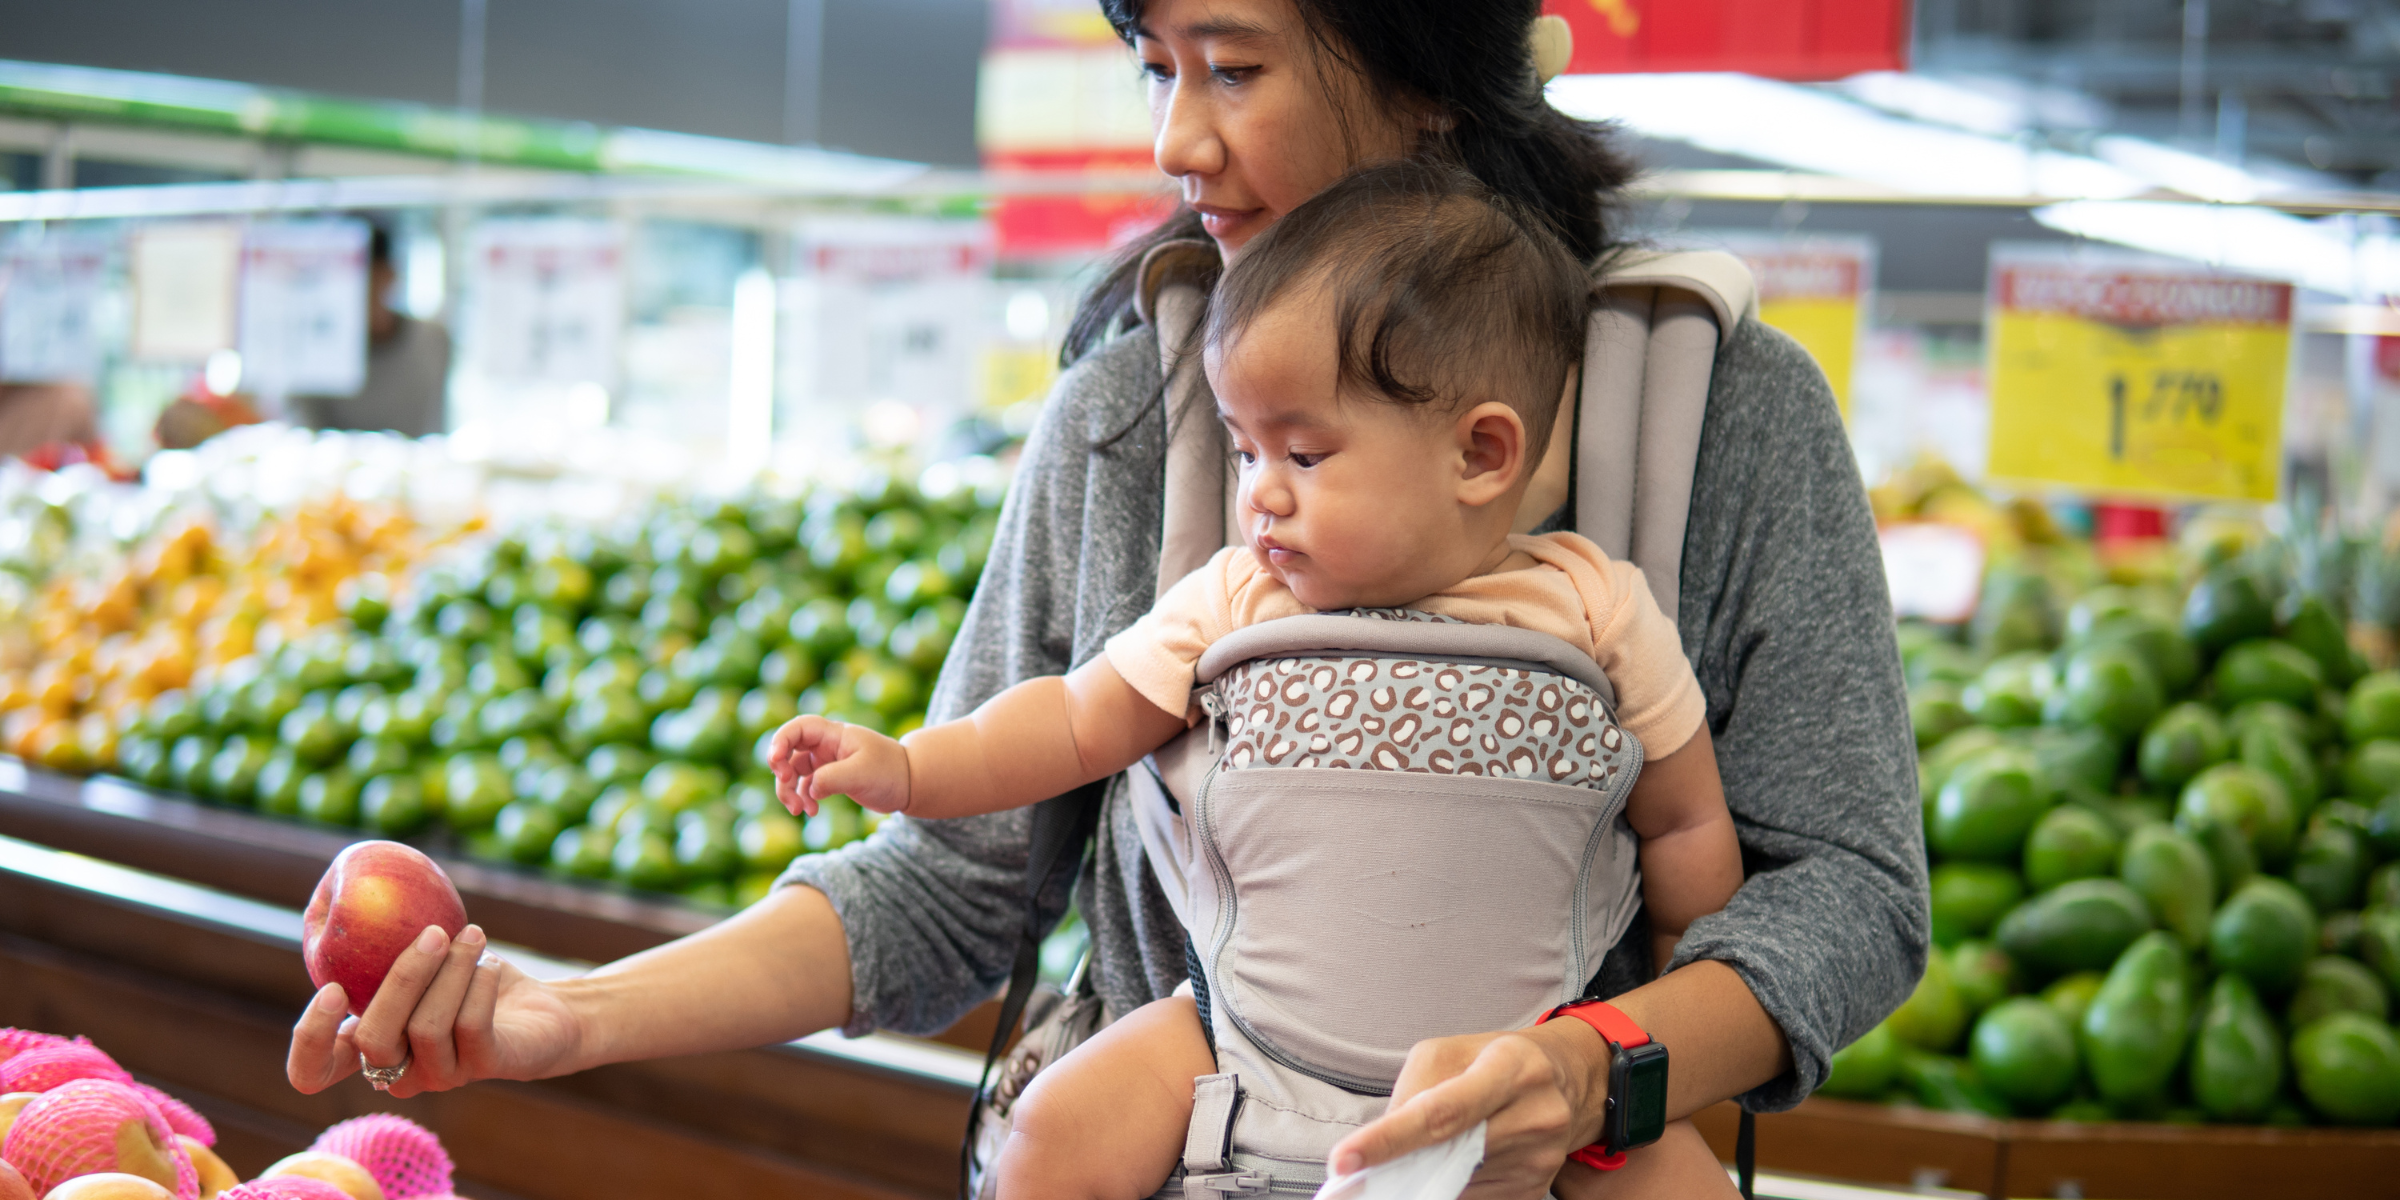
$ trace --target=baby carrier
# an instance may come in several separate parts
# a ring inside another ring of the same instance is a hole
[[[1212,646],[1198,665],[1195,694],[1208,718],[1131,772],[1131,805],[1144,850],[1193,946],[1220,1070],[1199,1080],[1182,1166],[1160,1196],[1211,1197],[1313,1194],[1333,1143],[1381,1113],[1410,1047],[1424,1038],[1526,1026],[1552,1006],[1579,997],[1640,906],[1635,837],[1622,814],[1643,750],[1616,722],[1614,689],[1589,655],[1550,635],[1396,609],[1286,617],[1238,630]],[[1608,269],[1595,305],[1572,445],[1573,527],[1641,569],[1661,607],[1672,617],[1693,466],[1717,342],[1751,306],[1748,272],[1727,254],[1632,257]],[[1144,261],[1142,315],[1160,330],[1169,426],[1159,591],[1199,566],[1235,535],[1230,457],[1195,356],[1172,353],[1199,318],[1204,296],[1183,272],[1207,247],[1168,244]],[[1064,815],[1037,810],[1032,883],[1059,866]],[[1029,1035],[1015,1057],[1057,1054],[1070,1039]],[[1011,1061],[1012,1096],[1034,1066]]]

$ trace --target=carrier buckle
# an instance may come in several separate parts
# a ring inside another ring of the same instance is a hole
[[[1187,1174],[1184,1179],[1184,1194],[1187,1200],[1212,1200],[1226,1196],[1264,1196],[1270,1190],[1270,1179],[1265,1173],[1253,1170],[1238,1171],[1198,1175]]]

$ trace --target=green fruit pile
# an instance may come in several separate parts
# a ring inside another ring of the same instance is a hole
[[[2213,564],[2179,597],[2169,587],[2098,587],[2058,615],[2038,579],[1995,588],[2006,618],[1979,615],[1975,650],[1930,626],[1901,628],[1919,760],[1936,948],[1914,993],[1885,1022],[1835,1056],[1826,1094],[1998,1115],[2388,1126],[2400,1119],[2400,1040],[2390,1023],[2400,978],[2400,672],[2373,672],[2348,642],[2337,605],[2247,558]]]
[[[932,681],[958,629],[996,528],[997,485],[926,491],[880,477],[856,489],[741,502],[673,501],[605,529],[548,523],[473,543],[414,577],[400,597],[361,587],[344,596],[344,619],[331,631],[273,648],[155,699],[119,738],[119,770],[142,783],[276,815],[396,837],[429,836],[469,855],[729,905],[754,900],[798,853],[835,848],[870,832],[877,818],[838,796],[804,823],[780,807],[761,757],[772,731],[800,712],[820,713],[896,734],[920,725]]]

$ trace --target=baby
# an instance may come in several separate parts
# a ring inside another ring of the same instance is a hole
[[[1588,277],[1548,232],[1457,171],[1393,163],[1355,172],[1260,234],[1218,285],[1202,337],[1203,365],[1235,453],[1241,541],[1175,585],[1098,657],[1065,675],[1021,682],[962,718],[894,739],[817,716],[800,716],[777,732],[770,755],[783,801],[797,811],[839,792],[877,811],[946,818],[1025,806],[1128,769],[1203,719],[1192,698],[1197,662],[1212,643],[1240,627],[1299,613],[1400,608],[1551,633],[1592,656],[1617,691],[1617,721],[1642,742],[1648,760],[1625,805],[1635,835],[1655,962],[1664,965],[1689,921],[1721,909],[1742,879],[1733,827],[1719,788],[1700,694],[1673,623],[1658,609],[1639,572],[1576,534],[1514,535],[1511,529],[1583,350]],[[1218,1070],[1192,995],[1184,991],[1130,1013],[1043,1072],[1021,1099],[998,1169],[1001,1197],[1148,1197],[1169,1178],[1183,1150],[1196,1078]],[[1688,1125],[1635,1159],[1615,1184],[1723,1174]],[[1563,1197],[1594,1195],[1609,1179],[1572,1163],[1554,1185]]]

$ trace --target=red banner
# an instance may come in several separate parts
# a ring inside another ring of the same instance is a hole
[[[1566,18],[1575,36],[1568,73],[1731,71],[1789,80],[1827,80],[1870,70],[1904,68],[1909,35],[1909,5],[1902,0],[1546,0],[1545,10]]]

